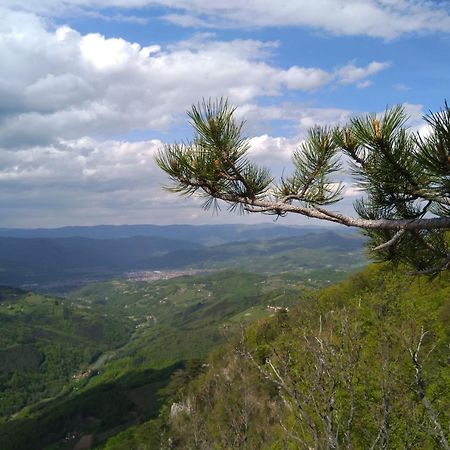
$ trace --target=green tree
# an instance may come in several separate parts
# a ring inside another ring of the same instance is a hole
[[[406,128],[407,117],[403,107],[399,106],[387,110],[381,116],[373,115],[354,118],[344,127],[314,127],[294,153],[292,175],[274,180],[269,170],[253,163],[245,156],[250,148],[249,141],[243,135],[243,122],[237,122],[234,117],[235,109],[222,99],[194,105],[188,114],[195,133],[192,142],[167,145],[156,157],[157,164],[168,174],[173,184],[166,189],[185,195],[199,194],[205,198],[204,208],[219,207],[218,200],[224,201],[233,210],[282,216],[293,213],[361,229],[369,236],[369,246],[380,260],[404,261],[412,265],[418,272],[432,275],[450,267],[450,254],[447,233],[450,227],[450,109],[446,102],[442,110],[424,117],[430,132],[424,137]],[[342,200],[344,185],[336,178],[342,171],[346,160],[354,181],[364,195],[354,203],[356,215],[350,216],[331,210],[330,206]]]
[[[254,323],[226,347],[217,350],[208,358],[204,373],[184,388],[169,418],[170,434],[174,448],[198,449],[449,449],[450,427],[450,368],[448,364],[450,336],[447,324],[450,312],[450,273],[446,272],[426,283],[418,277],[412,278],[392,269],[388,263],[370,266],[339,284],[317,292],[287,313],[278,313],[275,317]]]

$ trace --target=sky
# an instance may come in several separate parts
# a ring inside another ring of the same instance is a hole
[[[271,221],[267,216],[238,216],[223,210],[218,214],[202,210],[199,198],[182,198],[161,189],[169,180],[154,164],[154,154],[166,144],[187,140],[193,136],[185,112],[202,99],[224,97],[237,107],[238,118],[247,120],[244,131],[250,142],[249,158],[273,170],[275,175],[286,174],[292,169],[290,156],[312,126],[343,124],[353,116],[382,111],[395,104],[403,104],[410,117],[411,129],[423,128],[423,114],[442,108],[450,85],[450,1],[414,0],[231,0],[224,2],[201,0],[0,0],[0,227],[58,227],[63,225],[209,223],[251,223]],[[342,209],[349,212],[357,191],[348,181]],[[306,218],[288,217],[282,223],[305,223]]]

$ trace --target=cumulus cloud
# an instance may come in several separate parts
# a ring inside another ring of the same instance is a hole
[[[328,69],[296,65],[281,67],[274,64],[272,57],[281,43],[247,39],[218,41],[214,34],[198,34],[189,39],[167,45],[144,46],[119,38],[109,38],[97,33],[83,34],[67,26],[54,27],[44,16],[50,12],[61,15],[73,8],[79,8],[80,13],[97,14],[108,2],[43,0],[39,2],[27,2],[0,0],[0,5],[10,5],[13,9],[0,8],[0,56],[2,63],[0,78],[0,186],[2,194],[2,226],[54,226],[72,223],[153,223],[235,221],[234,216],[213,218],[201,211],[200,200],[184,201],[160,190],[167,179],[153,164],[153,155],[164,143],[159,140],[125,142],[131,130],[170,131],[184,119],[186,108],[203,97],[228,97],[232,103],[239,105],[238,116],[247,119],[246,134],[251,137],[249,158],[272,169],[275,175],[289,172],[291,154],[311,126],[345,123],[353,113],[345,109],[313,107],[304,102],[298,104],[283,102],[287,91],[312,91],[351,84],[359,88],[368,87],[377,73],[388,68],[389,63],[369,60],[360,65],[353,61]],[[185,20],[196,5],[200,14],[192,16],[192,20],[205,20],[210,24],[226,20],[235,25],[243,21],[239,16],[246,7],[236,3],[236,11],[217,9],[212,3],[185,1]],[[152,2],[115,0],[114,6],[142,6],[156,4]],[[416,119],[421,113],[421,105],[407,105],[407,109]],[[254,7],[269,11],[276,3],[258,2]],[[23,11],[34,7],[43,17]],[[271,127],[271,120],[277,123],[276,134]],[[283,127],[288,137],[278,136]],[[259,25],[256,13],[254,25]],[[260,97],[266,97],[262,107]],[[119,15],[116,20],[127,20]]]
[[[350,110],[342,108],[329,108],[311,107],[306,104],[296,103],[288,103],[284,102],[280,104],[271,106],[262,106],[255,103],[249,103],[240,106],[237,111],[237,117],[244,118],[248,121],[246,130],[251,134],[258,134],[269,131],[270,133],[270,121],[285,121],[286,134],[300,138],[304,138],[308,130],[315,125],[323,126],[328,125],[332,126],[335,125],[343,124],[351,118],[354,112]]]
[[[8,225],[13,219],[16,226],[59,225],[71,223],[82,223],[86,224],[98,222],[111,223],[164,222],[164,218],[168,222],[178,214],[182,215],[186,208],[195,210],[196,204],[185,205],[174,196],[162,191],[162,184],[166,181],[162,171],[158,170],[153,161],[154,154],[163,145],[160,141],[154,140],[131,143],[119,141],[100,141],[90,138],[82,138],[74,140],[63,141],[56,145],[41,147],[32,147],[18,151],[4,150],[0,153],[0,185],[2,193],[2,225]],[[168,208],[173,208],[173,212],[168,214]]]
[[[207,0],[185,0],[177,2],[170,0],[42,0],[38,2],[31,2],[27,0],[2,0],[3,5],[47,15],[62,15],[75,12],[85,14],[111,7],[127,8],[164,7],[171,10],[164,15],[165,19],[180,26],[213,28],[215,27],[230,28],[278,26],[297,26],[314,28],[338,35],[364,35],[378,38],[391,39],[404,34],[417,33],[450,32],[450,18],[448,6],[441,2],[433,2],[421,0],[314,0],[286,0],[281,3],[275,0],[248,0],[244,3],[240,0],[228,0],[226,4]]]
[[[86,137],[78,139],[63,141],[55,145],[17,150],[3,150],[0,154],[0,189],[2,193],[2,214],[0,218],[0,226],[43,227],[73,224],[87,225],[102,223],[116,224],[131,223],[153,223],[158,224],[181,223],[216,223],[233,222],[254,223],[265,219],[258,215],[240,217],[224,211],[218,215],[201,209],[202,199],[191,196],[189,201],[162,190],[168,181],[164,173],[157,168],[153,161],[154,155],[164,144],[158,140],[130,142],[112,140],[102,141]],[[275,176],[287,175],[291,168],[290,157],[299,140],[265,135],[250,138],[249,159],[270,168]],[[297,224],[302,222],[301,218],[296,217],[287,220]]]
[[[97,33],[83,35],[68,26],[50,29],[44,21],[31,14],[4,10],[0,20],[0,51],[3,67],[0,83],[0,91],[3,101],[0,107],[0,141],[4,147],[23,147],[33,145],[49,145],[61,139],[73,139],[83,136],[122,135],[134,129],[166,130],[184,115],[185,110],[200,98],[226,96],[235,104],[253,102],[258,96],[278,96],[286,90],[312,91],[333,83],[357,83],[387,67],[385,63],[373,62],[365,67],[348,65],[329,72],[319,68],[307,68],[295,66],[285,69],[269,64],[270,56],[279,43],[250,40],[215,41],[212,35],[200,35],[164,48],[158,45],[144,46],[118,38],[107,38]]]
[[[371,75],[376,74],[376,73],[389,67],[389,63],[385,62],[381,62],[373,61],[365,67],[358,67],[351,63],[344,66],[337,70],[336,74],[338,79],[340,83],[345,84],[352,84],[361,80],[365,79]],[[363,84],[368,81],[367,79]]]

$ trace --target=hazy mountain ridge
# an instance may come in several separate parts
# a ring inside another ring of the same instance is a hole
[[[158,237],[136,237],[112,239],[95,239],[79,237],[63,238],[22,238],[0,237],[0,283],[7,284],[14,284],[37,283],[44,281],[58,280],[64,277],[77,277],[86,276],[103,278],[145,266],[149,257],[157,258],[175,250],[187,250],[191,252],[202,248],[199,244],[178,240],[174,240]]]
[[[0,237],[0,283],[18,286],[28,285],[36,289],[48,289],[54,283],[63,288],[64,283],[70,286],[97,279],[99,280],[122,275],[127,272],[138,270],[168,270],[193,267],[198,268],[222,268],[230,266],[244,267],[249,271],[263,272],[295,270],[301,267],[319,268],[327,264],[339,266],[347,264],[352,266],[364,263],[362,252],[363,240],[359,235],[337,233],[333,231],[323,231],[319,229],[314,233],[306,233],[303,229],[299,235],[267,239],[254,238],[249,240],[212,246],[207,246],[194,242],[151,236],[137,236],[112,239],[97,239],[81,237],[61,238],[32,238]],[[202,227],[196,233],[197,242],[201,231]]]
[[[155,237],[196,242],[206,245],[218,245],[229,242],[259,239],[273,239],[283,237],[297,236],[316,232],[321,233],[329,230],[336,231],[339,227],[311,226],[288,226],[271,223],[273,224],[247,225],[235,224],[213,225],[109,225],[83,226],[71,226],[56,228],[23,229],[17,228],[0,228],[0,237],[33,238],[57,238],[80,237],[95,239],[111,239],[126,238],[138,236]]]

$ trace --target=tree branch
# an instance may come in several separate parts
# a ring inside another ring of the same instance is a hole
[[[366,219],[358,218],[334,212],[318,207],[306,207],[287,204],[279,201],[256,200],[248,202],[242,199],[226,197],[222,199],[228,202],[245,204],[262,208],[267,210],[278,211],[303,215],[312,218],[316,218],[344,225],[363,229],[390,230],[423,230],[450,229],[450,217],[440,217],[413,219]]]
[[[409,352],[415,369],[415,376],[417,389],[417,393],[423,404],[431,423],[432,424],[442,446],[446,450],[450,450],[450,447],[437,415],[431,403],[426,395],[426,384],[423,375],[423,371],[422,364],[420,360],[420,352],[424,337],[429,333],[422,328],[416,347],[417,348],[408,347]]]
[[[398,242],[405,233],[406,231],[405,229],[401,229],[396,233],[395,233],[393,237],[388,241],[376,247],[372,248],[373,251],[379,251],[388,247],[393,246]]]
[[[433,128],[432,138],[417,142],[404,126],[407,118],[403,107],[398,106],[386,111],[382,117],[370,116],[352,119],[348,127],[332,132],[328,129],[316,127],[310,130],[309,137],[293,155],[294,174],[277,186],[267,169],[261,168],[244,158],[250,147],[249,141],[242,137],[242,123],[235,122],[233,116],[235,109],[222,99],[216,102],[206,101],[189,112],[196,134],[191,144],[175,144],[166,146],[156,157],[157,164],[168,173],[175,186],[169,189],[188,196],[198,192],[209,199],[204,204],[205,209],[216,200],[222,200],[229,204],[231,210],[240,205],[240,211],[281,216],[291,213],[365,230],[375,240],[373,251],[389,249],[388,255],[381,255],[384,259],[398,261],[404,260],[418,268],[424,268],[423,274],[448,269],[450,265],[447,259],[441,264],[430,268],[436,261],[436,246],[428,243],[437,241],[445,256],[449,247],[443,232],[450,230],[450,191],[448,151],[450,140],[450,109],[446,103],[444,112],[427,119]],[[325,206],[341,200],[342,184],[330,180],[329,176],[342,168],[336,154],[340,151],[349,157],[355,167],[352,173],[356,182],[365,189],[366,198],[355,205],[356,217],[329,210]],[[405,240],[405,245],[396,245],[407,232],[420,232],[415,235],[421,237],[425,246],[414,256],[417,239]],[[376,231],[385,231],[386,242],[379,244],[380,234]]]

